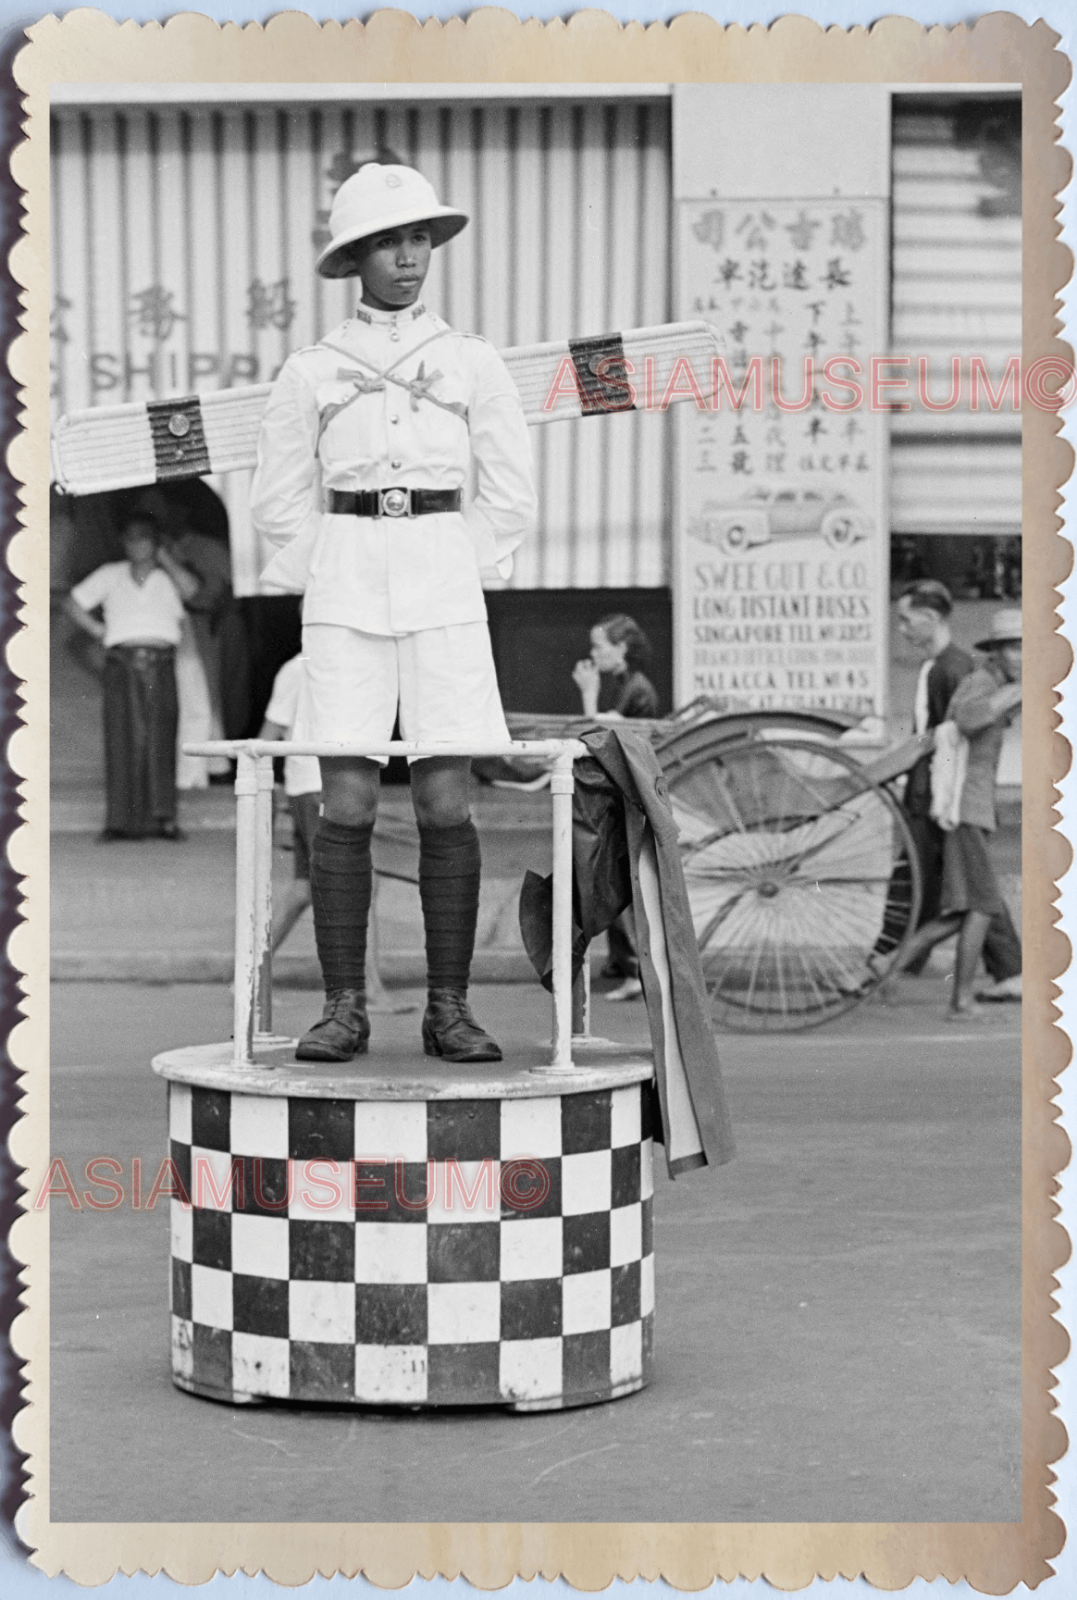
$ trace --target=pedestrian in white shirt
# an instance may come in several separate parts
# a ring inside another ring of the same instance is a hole
[[[252,497],[254,523],[279,550],[262,576],[270,586],[303,592],[303,648],[310,693],[310,734],[314,740],[379,742],[389,739],[397,713],[405,739],[462,742],[508,739],[490,649],[481,571],[509,574],[513,551],[533,524],[536,507],[528,432],[518,394],[501,359],[485,340],[455,332],[419,302],[432,252],[466,226],[466,215],[438,203],[431,185],[411,168],[370,163],[340,186],[330,216],[331,238],[316,265],[326,278],[359,276],[363,293],[354,318],[284,364],[264,417]],[[478,908],[480,854],[469,805],[470,762],[464,757],[434,757],[413,763],[412,790],[420,836],[420,889],[426,936],[429,998],[421,1030],[425,1052],[455,1061],[499,1060],[502,1052],[471,1015],[467,995]],[[323,810],[311,860],[315,930],[326,993],[324,1016],[298,1043],[299,1059],[343,1061],[366,1050],[369,1031],[363,978],[372,877],[370,843],[378,801],[379,765],[365,758],[322,758]],[[474,473],[475,493],[464,508],[464,491]]]
[[[137,513],[128,518],[123,531],[126,560],[99,566],[71,590],[64,605],[71,620],[105,647],[103,702],[106,779],[106,825],[100,837],[105,841],[153,836],[179,841],[183,836],[176,822],[177,699],[175,657],[184,618],[184,604],[196,593],[199,581],[176,560],[151,518]]]

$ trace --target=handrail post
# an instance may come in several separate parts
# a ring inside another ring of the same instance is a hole
[[[282,1041],[272,1030],[272,761],[277,755],[308,754],[319,756],[359,755],[370,758],[403,754],[419,758],[465,753],[452,743],[391,741],[360,746],[312,741],[264,741],[252,740],[184,742],[183,750],[191,754],[235,757],[236,829],[233,1064],[253,1067],[255,1046],[265,1047]],[[493,743],[478,754],[522,753],[550,760],[553,812],[553,894],[552,963],[554,1030],[552,1061],[532,1072],[573,1072],[573,1009],[582,1028],[581,1045],[589,1042],[589,975],[584,975],[578,1006],[574,1008],[572,976],[572,799],[574,791],[573,760],[586,750],[576,739]]]
[[[557,755],[551,775],[553,838],[552,970],[554,1022],[553,1053],[550,1070],[561,1071],[572,1070],[572,798],[574,790],[571,751]]]
[[[235,1065],[252,1065],[257,992],[256,933],[258,759],[241,746],[237,752],[237,765],[235,782],[236,816],[234,1007],[233,1012],[233,1061]]]
[[[253,950],[256,998],[257,1035],[272,1036],[272,871],[273,849],[273,759],[264,755],[256,758],[257,786],[255,816],[255,880]]]

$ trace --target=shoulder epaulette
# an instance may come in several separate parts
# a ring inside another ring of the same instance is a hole
[[[312,344],[298,348],[289,353],[282,365],[283,366],[297,359],[310,354],[321,354],[325,352],[325,345],[321,340]]]

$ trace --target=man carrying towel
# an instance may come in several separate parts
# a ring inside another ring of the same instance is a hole
[[[977,1015],[974,990],[977,965],[991,924],[1006,908],[986,844],[996,825],[995,799],[997,770],[1004,732],[1020,708],[1022,695],[1022,619],[1020,609],[1005,609],[994,614],[990,636],[977,642],[976,649],[984,653],[985,663],[960,680],[950,701],[946,715],[967,742],[967,763],[959,795],[955,825],[943,834],[943,865],[938,914],[917,931],[900,964],[908,966],[937,943],[957,932],[957,956],[949,1014],[952,1019]]]

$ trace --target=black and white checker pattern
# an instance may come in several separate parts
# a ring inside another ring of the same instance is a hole
[[[651,1083],[535,1098],[376,1101],[258,1096],[171,1083],[170,1148],[178,1180],[194,1205],[172,1199],[172,1351],[176,1383],[199,1393],[229,1399],[243,1395],[374,1404],[578,1404],[608,1399],[641,1387],[650,1375],[653,1311]]]

